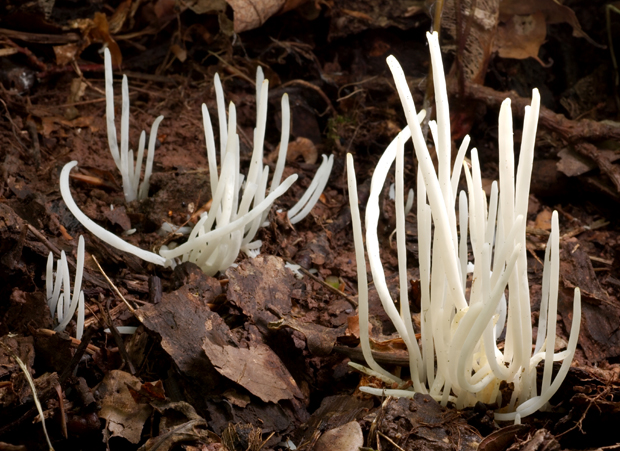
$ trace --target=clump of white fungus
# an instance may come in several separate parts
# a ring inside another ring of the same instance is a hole
[[[466,137],[451,168],[451,139],[448,99],[437,33],[427,35],[430,47],[436,103],[437,120],[429,123],[437,154],[438,170],[433,165],[402,68],[392,55],[388,60],[408,123],[383,154],[373,175],[366,213],[366,248],[375,286],[385,310],[408,348],[412,387],[395,389],[359,388],[369,394],[412,397],[415,392],[429,394],[444,405],[450,400],[459,408],[473,406],[476,402],[497,403],[501,408],[494,413],[497,420],[517,422],[546,405],[566,376],[576,349],[581,317],[580,290],[575,288],[572,325],[566,350],[554,353],[559,279],[559,227],[557,211],[552,215],[552,228],[545,256],[538,334],[534,351],[533,345],[525,236],[525,224],[540,102],[539,92],[534,89],[531,106],[526,107],[520,155],[515,178],[513,133],[509,98],[502,103],[499,120],[499,153],[500,183],[494,182],[489,200],[484,192],[477,150],[470,151],[472,170],[462,163],[470,139]],[[412,137],[418,164],[417,189],[417,222],[421,295],[421,340],[416,339],[409,309],[406,263],[403,175],[404,144]],[[400,313],[390,295],[381,262],[377,228],[379,213],[379,196],[393,161],[396,165],[395,205],[400,287]],[[352,156],[347,155],[347,171],[358,272],[360,337],[364,357],[370,368],[356,367],[389,383],[403,386],[401,380],[384,369],[373,359],[368,336],[368,293],[361,224]],[[460,191],[458,222],[455,208],[458,183],[463,167],[467,184],[467,193]],[[466,290],[468,267],[468,236],[473,252],[473,273],[470,290]],[[510,400],[504,404],[500,388],[502,382],[515,384]],[[544,368],[540,393],[536,383],[536,367],[543,360]],[[562,366],[552,379],[553,362],[562,360]],[[505,329],[504,347],[500,350],[496,342]]]
[[[257,126],[254,132],[253,151],[247,177],[240,172],[240,149],[237,129],[235,104],[230,103],[227,115],[222,86],[217,73],[214,81],[218,113],[220,142],[219,163],[221,167],[219,172],[213,128],[207,107],[203,103],[202,110],[212,196],[211,210],[204,214],[191,230],[185,243],[174,247],[161,247],[159,255],[132,245],[92,221],[81,211],[72,198],[69,186],[69,173],[77,164],[76,160],[63,167],[60,178],[60,190],[67,207],[86,228],[105,242],[118,249],[135,255],[146,261],[162,266],[173,265],[178,261],[195,262],[207,275],[213,275],[231,266],[241,251],[252,257],[258,255],[262,242],[254,239],[259,228],[264,226],[269,210],[276,199],[287,191],[297,178],[296,173],[281,182],[287,153],[290,129],[290,110],[287,93],[282,96],[282,127],[280,148],[274,174],[268,189],[269,167],[263,164],[265,131],[267,122],[268,84],[260,67],[257,72],[256,87]],[[134,167],[133,152],[128,149],[129,103],[127,80],[123,77],[123,95],[121,125],[121,143],[119,152],[114,121],[111,61],[109,51],[105,49],[108,140],[112,155],[122,175],[126,201],[145,198],[148,192],[148,184],[151,173],[157,128],[163,116],[158,117],[152,126],[144,180],[138,190],[145,138],[144,131],[140,140],[138,157]],[[333,164],[333,156],[323,156],[323,161],[306,192],[289,213],[290,223],[295,224],[308,215],[320,197],[328,181]],[[175,229],[172,225],[165,223],[164,229]]]

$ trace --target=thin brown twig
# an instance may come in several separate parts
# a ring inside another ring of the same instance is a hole
[[[103,269],[99,263],[94,255],[92,257],[97,266],[102,274],[110,285],[115,293],[117,294],[126,305],[132,314],[137,317],[137,315],[136,311],[120,292],[113,282],[112,282]]]
[[[317,282],[326,288],[330,291],[342,297],[350,303],[353,307],[357,308],[359,304],[355,300],[346,294],[330,285],[324,281],[320,279],[301,266],[291,261],[287,262],[294,265],[299,266],[299,270],[305,275],[309,277],[313,280]]]
[[[404,451],[404,449],[398,445],[390,438],[384,434],[380,431],[377,431],[378,435],[379,435],[385,439],[389,442],[400,451]]]
[[[317,92],[325,102],[327,104],[329,111],[330,109],[335,116],[337,112],[328,96],[324,93],[322,89],[315,85],[311,83],[298,79],[294,79],[296,80],[291,80],[281,85],[281,89],[289,86],[296,85],[302,86],[313,90]]]

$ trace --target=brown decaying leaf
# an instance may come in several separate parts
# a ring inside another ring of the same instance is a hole
[[[287,316],[280,321],[270,324],[270,328],[275,329],[279,329],[283,327],[289,327],[301,333],[305,336],[308,349],[314,356],[326,356],[330,354],[338,338],[344,335],[345,331],[345,327],[331,328],[310,322],[306,322],[292,317]]]
[[[93,116],[82,116],[70,121],[60,116],[48,116],[42,118],[42,128],[41,133],[46,137],[50,137],[51,133],[57,131],[59,132],[60,136],[65,136],[63,127],[72,128],[83,128],[87,127],[90,128],[91,132],[96,132],[100,129],[93,123]]]
[[[530,431],[530,426],[522,424],[513,425],[502,428],[493,432],[484,439],[480,444],[479,451],[501,451],[505,450],[520,437],[526,434]]]
[[[76,19],[69,24],[70,28],[81,30],[82,38],[76,49],[75,44],[70,44],[54,47],[58,65],[63,65],[76,58],[92,43],[106,43],[111,53],[113,67],[120,67],[122,60],[122,55],[118,45],[111,35],[110,28],[106,15],[100,12],[96,12],[92,18]]]
[[[269,18],[278,12],[286,2],[286,0],[263,0],[259,2],[250,0],[227,0],[227,2],[232,8],[234,12],[234,32],[239,33],[256,28],[260,26]]]
[[[404,449],[429,449],[432,443],[432,449],[443,450],[458,449],[462,451],[473,451],[478,449],[481,438],[475,429],[468,425],[466,420],[457,413],[441,406],[428,395],[423,395],[416,393],[413,399],[402,398],[393,399],[384,406],[384,416],[380,418],[378,431],[391,439]],[[416,433],[411,433],[412,429]]]
[[[142,384],[136,377],[119,370],[112,370],[105,377],[100,386],[99,391],[102,396],[99,417],[106,419],[108,422],[108,427],[113,436],[123,437],[132,443],[137,444],[140,440],[144,424],[150,416],[152,412],[152,407],[146,403],[136,403],[129,388],[130,387],[136,391],[140,391]]]
[[[566,148],[557,153],[560,158],[557,164],[557,170],[569,177],[578,176],[588,172],[598,167],[596,163],[576,152],[570,148]],[[610,162],[610,163],[620,159],[620,154],[613,150],[599,150],[600,154]]]
[[[535,227],[538,229],[549,231],[551,230],[551,225],[552,211],[548,208],[543,208],[543,210],[538,213],[535,222]]]
[[[600,48],[601,46],[591,39],[582,29],[574,11],[567,6],[563,5],[557,0],[504,0],[500,2],[500,21],[507,22],[510,16],[517,15],[523,16],[535,14],[539,12],[543,14],[547,24],[568,23],[573,29],[573,36],[585,38],[590,43]]]
[[[203,343],[203,349],[213,365],[218,372],[232,381],[242,386],[263,401],[275,403],[283,399],[302,398],[303,396],[292,377],[277,355],[266,345],[252,338],[247,348],[241,348],[231,340],[222,341],[222,332],[226,331],[227,327],[219,317],[212,317],[205,325],[207,332],[207,336]]]
[[[360,426],[357,421],[352,421],[350,422],[330,430],[324,433],[317,442],[314,448],[315,451],[357,451],[364,443],[364,437]]]
[[[206,445],[214,444],[220,444],[220,439],[215,434],[207,429],[207,422],[197,414],[194,408],[186,402],[173,402],[165,401],[163,402],[153,402],[152,406],[158,412],[161,417],[158,423],[158,431],[154,431],[153,435],[143,446],[139,448],[139,451],[168,451],[172,449],[178,449],[176,446],[182,443],[198,443]],[[201,449],[218,450],[222,448],[219,445],[195,448],[189,446],[188,449]]]
[[[190,0],[183,3],[196,14],[202,14],[216,12],[221,13],[225,12],[226,8],[226,0]]]
[[[318,151],[315,145],[310,139],[303,137],[299,137],[294,141],[288,144],[286,160],[289,162],[294,161],[301,156],[306,164],[316,164],[318,157]],[[274,151],[269,154],[267,160],[274,163],[277,161],[279,149],[279,144]]]
[[[293,291],[300,288],[302,283],[292,275],[290,271],[285,268],[284,262],[281,258],[273,256],[260,256],[241,262],[237,268],[229,268],[226,272],[229,282],[227,290],[227,299],[234,305],[241,309],[244,315],[251,319],[263,335],[270,334],[268,324],[279,319],[272,311],[276,311],[283,316],[289,315],[291,311],[291,295]]]
[[[514,15],[505,23],[498,28],[497,41],[498,53],[500,57],[505,58],[525,59],[529,57],[536,59],[540,64],[545,65],[538,57],[540,46],[544,43],[546,36],[546,27],[545,16],[541,11],[530,15]]]
[[[118,206],[112,210],[105,208],[103,213],[106,218],[114,225],[118,225],[125,231],[131,229],[131,222],[127,214],[124,206]]]

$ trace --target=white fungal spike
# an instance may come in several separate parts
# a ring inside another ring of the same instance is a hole
[[[145,135],[142,131],[138,147],[137,159],[134,164],[133,151],[129,149],[129,121],[130,107],[127,77],[124,75],[122,81],[121,124],[120,151],[117,139],[117,132],[115,123],[113,77],[111,57],[109,49],[105,47],[104,54],[106,105],[106,119],[108,142],[110,150],[117,168],[121,173],[124,196],[127,203],[137,199],[145,199],[148,195],[149,181],[152,170],[157,133],[160,122],[164,119],[160,115],[154,122],[151,129],[144,179],[140,185],[145,139]]]
[[[112,233],[97,224],[85,215],[79,208],[72,197],[69,185],[69,176],[71,169],[77,165],[77,161],[73,161],[66,164],[61,171],[60,180],[60,187],[61,195],[67,207],[80,223],[93,234],[108,244],[120,250],[133,254],[146,261],[159,265],[165,265],[166,259],[154,253],[146,251],[128,243]]]
[[[50,251],[47,264],[46,281],[49,308],[53,319],[57,311],[58,323],[55,328],[56,331],[63,331],[69,323],[77,309],[78,313],[76,332],[76,338],[80,340],[83,333],[84,323],[84,296],[81,289],[83,274],[85,251],[85,244],[83,236],[80,236],[78,242],[76,269],[73,292],[73,296],[71,298],[70,277],[69,270],[65,253],[61,252],[61,257],[57,262],[56,280],[54,285],[53,264],[53,255]],[[62,297],[60,291],[61,285],[63,290]],[[53,291],[49,291],[52,286],[54,287]]]

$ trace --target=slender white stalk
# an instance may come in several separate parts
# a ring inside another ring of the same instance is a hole
[[[416,109],[402,69],[400,65],[393,56],[389,56],[387,61],[394,77],[396,86],[407,117],[407,122],[411,130],[416,154],[426,186],[428,198],[435,221],[436,231],[441,238],[440,243],[442,250],[444,263],[446,267],[448,283],[451,292],[450,297],[456,306],[461,309],[467,306],[460,280],[457,259],[454,258],[455,246],[450,228],[451,224],[442,193],[441,187],[429,153],[419,124],[416,119]]]
[[[142,200],[147,198],[150,185],[150,180],[154,158],[154,154],[157,140],[157,134],[159,126],[164,117],[163,115],[159,115],[152,124],[149,140],[147,157],[146,162],[144,179],[140,186],[138,199]],[[139,173],[141,169],[141,165],[138,165],[136,169],[138,173],[136,180],[139,180]]]
[[[451,184],[453,195],[456,199],[456,195],[462,167],[463,161],[470,142],[470,138],[467,134],[463,139],[454,162],[453,170],[451,178]]]
[[[67,207],[80,223],[88,230],[100,239],[113,247],[122,251],[130,253],[148,262],[163,266],[165,265],[166,259],[154,253],[142,249],[128,243],[97,224],[85,215],[79,208],[72,197],[69,185],[69,176],[71,169],[77,165],[78,161],[71,161],[64,166],[60,175],[60,187],[61,195]]]
[[[78,245],[76,267],[76,274],[74,282],[73,294],[71,303],[69,304],[68,300],[70,292],[70,287],[68,283],[65,285],[65,305],[67,309],[63,315],[63,318],[55,328],[56,331],[64,330],[69,323],[77,309],[80,301],[81,286],[82,282],[84,263],[85,245],[83,236],[79,237]],[[66,277],[68,282],[69,278],[69,275],[67,271]]]
[[[211,193],[215,193],[217,191],[218,183],[218,175],[215,143],[213,129],[209,112],[207,107],[203,102],[202,107],[203,123],[207,153],[211,188]]]
[[[53,279],[53,267],[54,259],[51,251],[48,256],[46,267],[46,298],[49,304],[52,297],[54,280]]]
[[[575,288],[574,293],[572,322],[568,345],[567,346],[567,353],[555,378],[544,394],[530,399],[526,401],[518,407],[516,412],[506,413],[495,412],[495,419],[501,421],[510,421],[515,419],[516,414],[519,414],[522,418],[535,412],[545,405],[557,391],[568,373],[572,361],[576,350],[581,321],[581,303],[580,288]]]
[[[358,203],[357,186],[352,154],[347,154],[347,180],[349,192],[349,201],[352,220],[355,251],[358,280],[358,316],[360,340],[360,344],[364,358],[370,369],[392,382],[399,380],[380,366],[373,357],[370,345],[369,332],[369,315],[368,292],[368,284],[361,221]]]
[[[72,318],[76,310],[78,311],[77,325],[76,330],[76,338],[80,339],[82,335],[84,326],[84,297],[81,287],[83,275],[85,248],[84,237],[80,236],[78,241],[78,245],[76,267],[76,275],[74,281],[73,295],[71,299],[70,275],[65,252],[61,251],[61,257],[57,262],[57,271],[55,285],[53,279],[54,277],[50,270],[53,268],[53,254],[50,252],[48,259],[46,284],[49,292],[49,288],[54,284],[54,288],[48,299],[48,303],[52,319],[57,315],[58,323],[54,330],[59,331],[64,330]],[[63,288],[62,296],[60,292],[61,284]]]
[[[399,271],[400,313],[402,319],[404,323],[412,344],[412,349],[410,353],[410,367],[412,368],[417,365],[417,374],[419,379],[423,372],[423,363],[419,347],[416,339],[410,310],[408,294],[409,286],[407,273],[405,217],[404,194],[404,136],[399,133],[397,136],[397,145],[395,163],[395,180],[396,224],[397,246],[397,254]]]
[[[118,169],[120,170],[120,157],[117,139],[117,135],[115,123],[113,80],[113,76],[111,56],[109,49],[105,48],[104,53],[105,88],[106,102],[106,118],[108,142],[113,158]]]
[[[332,154],[328,157],[323,155],[323,161],[316,173],[309,187],[302,197],[288,213],[291,224],[295,224],[299,222],[307,216],[318,201],[328,181],[333,165],[334,158]]]
[[[84,295],[83,291],[80,291],[78,307],[76,326],[76,339],[81,340],[84,331],[85,315],[85,302]]]
[[[290,130],[290,120],[291,122],[290,108],[288,94],[286,93],[282,95],[281,104],[281,109],[282,119],[280,144],[276,166],[272,179],[270,191],[272,192],[280,183],[286,161],[286,157],[288,149]]]
[[[133,174],[132,183],[135,187],[139,186],[142,165],[144,156],[144,152],[146,137],[145,131],[142,131],[140,136],[138,148],[138,152],[136,160],[135,168],[133,168],[133,171],[130,171],[130,175]],[[130,163],[132,160],[130,157]]]
[[[227,128],[226,111],[225,107],[224,94],[220,78],[218,73],[216,73],[214,79],[214,85],[216,96],[216,100],[218,113],[218,117],[220,136],[220,161],[224,161],[225,155],[225,150],[227,147],[227,138],[228,140]]]

